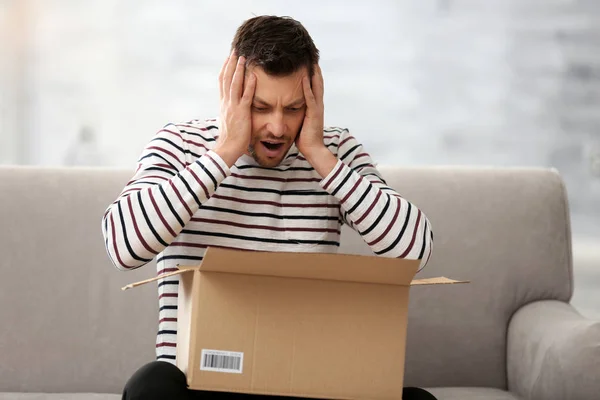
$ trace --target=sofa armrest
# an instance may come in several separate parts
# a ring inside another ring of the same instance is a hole
[[[508,385],[510,391],[527,400],[591,400],[600,398],[600,322],[587,319],[580,315],[571,305],[558,301],[539,301],[525,306],[516,312],[509,324],[507,350]]]

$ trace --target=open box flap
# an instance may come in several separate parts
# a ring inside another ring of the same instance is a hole
[[[208,248],[199,269],[206,272],[218,272],[283,277],[369,283],[404,285],[408,287],[420,264],[420,260],[413,260],[370,256],[327,253],[264,252],[254,251],[245,251],[217,248]]]
[[[432,285],[447,284],[470,283],[469,281],[463,281],[455,280],[444,277],[432,277],[434,278],[429,278],[417,279],[413,280],[410,285],[412,286],[423,285]]]
[[[201,264],[197,266],[179,266],[177,271],[167,273],[125,286],[121,290],[125,290],[173,276],[196,270],[207,272],[217,272],[282,277],[369,283],[401,285],[405,286],[468,283],[443,277],[412,280],[420,264],[420,260],[414,260],[369,256],[341,254],[319,253],[269,252],[235,250],[211,247],[207,249]]]
[[[178,270],[176,271],[170,272],[155,276],[155,277],[148,279],[129,284],[121,288],[122,291],[127,290],[139,286],[150,283],[169,277],[182,274],[188,272],[192,271],[198,267],[177,266]]]

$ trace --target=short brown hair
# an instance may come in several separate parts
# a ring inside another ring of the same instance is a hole
[[[261,67],[267,74],[275,76],[284,76],[295,72],[306,65],[311,77],[313,73],[313,65],[319,62],[319,52],[309,34],[302,24],[290,17],[264,16],[259,16],[247,20],[238,28],[232,43],[232,49],[236,50],[237,55],[246,57],[248,65],[255,65]]]

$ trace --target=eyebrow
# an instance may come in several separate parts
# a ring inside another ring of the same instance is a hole
[[[296,107],[304,104],[304,98],[300,98],[285,106],[285,108],[294,107]],[[261,105],[270,106],[268,107],[272,106],[269,103],[257,96],[255,96],[253,100],[256,103],[260,103]]]

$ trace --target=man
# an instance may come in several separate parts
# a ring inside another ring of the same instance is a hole
[[[421,211],[386,185],[370,157],[347,129],[324,128],[323,79],[318,63],[319,53],[308,33],[300,23],[290,18],[263,16],[247,20],[236,32],[231,51],[219,75],[221,117],[217,120],[198,120],[165,126],[147,145],[139,161],[136,173],[104,215],[103,228],[108,254],[118,269],[127,270],[142,266],[157,256],[158,274],[174,271],[177,264],[199,264],[207,247],[212,246],[251,250],[303,252],[335,252],[338,247],[342,221],[357,230],[375,253],[382,256],[420,259],[422,268],[431,255],[432,237],[430,223]],[[142,367],[127,383],[122,399],[152,399],[229,398],[242,395],[187,390],[184,374],[174,365],[176,354],[178,278],[172,277],[159,282],[159,330],[157,338],[157,361]],[[405,389],[404,398],[432,399],[431,395],[419,389]]]

